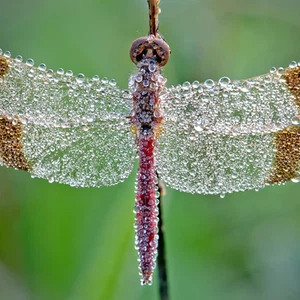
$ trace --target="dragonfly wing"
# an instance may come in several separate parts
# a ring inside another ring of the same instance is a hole
[[[229,78],[221,78],[219,82],[207,81],[203,84],[196,82],[192,84],[186,83],[181,86],[170,88],[162,96],[162,104],[165,116],[162,132],[158,141],[157,166],[159,174],[164,181],[173,188],[186,192],[206,194],[219,194],[236,191],[261,188],[267,183],[277,183],[292,179],[299,169],[300,153],[299,127],[293,124],[299,122],[299,101],[295,92],[295,83],[300,87],[299,76],[300,71],[298,66],[296,69],[292,68],[273,70],[268,74],[245,80],[230,82]],[[294,83],[289,84],[287,74],[295,72],[293,76]],[[292,166],[287,166],[284,157],[290,158]],[[293,144],[291,148],[288,144]]]
[[[130,130],[129,122],[126,118],[130,111],[129,93],[118,88],[115,82],[95,77],[91,79],[85,79],[83,75],[73,76],[71,72],[45,70],[44,64],[37,68],[33,67],[32,62],[22,63],[20,57],[13,59],[6,55],[0,55],[0,130],[1,140],[0,145],[1,163],[7,166],[28,171],[39,177],[58,182],[81,187],[96,187],[115,184],[125,179],[132,170],[136,151],[133,136]]]

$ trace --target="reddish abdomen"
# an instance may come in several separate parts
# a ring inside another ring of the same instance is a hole
[[[152,274],[155,267],[155,263],[157,252],[158,237],[157,232],[157,214],[158,216],[156,200],[156,186],[157,180],[154,165],[154,135],[152,129],[144,130],[142,128],[138,137],[139,159],[139,165],[137,182],[136,203],[136,246],[138,250],[140,263],[139,267],[142,275],[141,284],[151,284],[152,280]]]

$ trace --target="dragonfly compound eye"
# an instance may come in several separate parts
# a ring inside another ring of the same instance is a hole
[[[132,61],[136,64],[143,60],[141,59],[147,58],[154,59],[160,66],[164,66],[167,62],[169,58],[170,54],[170,49],[168,44],[164,41],[163,40],[150,35],[150,36],[138,38],[132,44],[130,51],[130,57]]]

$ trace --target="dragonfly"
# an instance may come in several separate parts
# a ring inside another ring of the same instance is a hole
[[[166,87],[166,79],[161,72],[170,57],[170,47],[158,32],[159,0],[149,0],[149,34],[134,41],[130,50],[130,58],[137,67],[136,73],[129,77],[129,89],[121,89],[113,79],[95,77],[87,78],[82,74],[74,76],[72,72],[61,69],[54,71],[41,64],[35,68],[33,59],[24,60],[21,56],[12,57],[9,51],[0,52],[0,163],[5,166],[29,172],[34,176],[76,187],[97,187],[114,185],[125,180],[132,171],[135,161],[139,163],[136,187],[135,214],[136,246],[138,253],[142,285],[151,284],[157,252],[158,236],[157,230],[158,216],[158,176],[170,187],[184,192],[203,194],[218,194],[223,197],[227,193],[262,188],[267,185],[280,184],[287,181],[300,182],[300,63],[293,61],[285,68],[271,68],[267,74],[244,80],[230,80],[227,76],[215,81],[209,79],[202,83],[195,81],[191,83],[187,82],[177,86]]]

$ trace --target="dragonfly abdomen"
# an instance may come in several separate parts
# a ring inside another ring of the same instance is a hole
[[[139,163],[137,183],[136,202],[136,246],[139,256],[139,267],[141,272],[142,278],[141,280],[142,284],[151,284],[152,280],[152,274],[155,267],[155,263],[157,252],[157,244],[158,240],[157,229],[158,222],[157,219],[158,215],[157,206],[156,188],[157,182],[155,167],[154,149],[155,145],[155,138],[152,129],[148,130],[142,130],[139,135],[138,139],[139,153]]]

